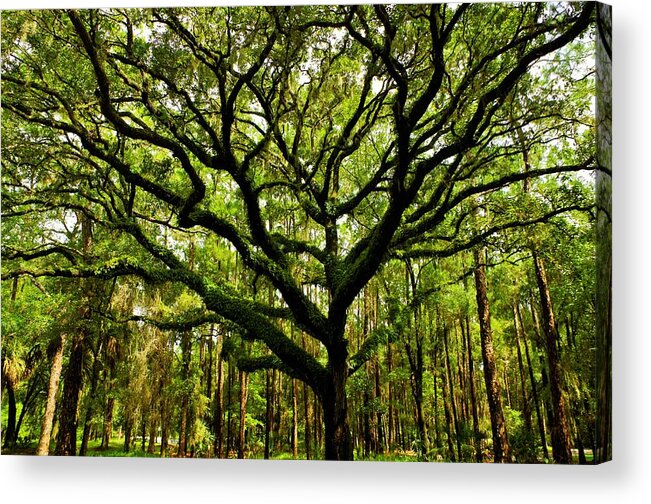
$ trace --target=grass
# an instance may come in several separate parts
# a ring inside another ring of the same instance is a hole
[[[133,440],[130,452],[124,452],[124,438],[115,437],[110,442],[108,448],[101,448],[101,439],[89,440],[87,456],[92,457],[127,457],[160,458],[160,444],[155,444],[153,454],[142,449],[141,441],[137,439]],[[422,461],[414,451],[396,451],[391,453],[381,454],[372,454],[365,458],[355,452],[355,460],[381,462],[415,462]],[[10,450],[2,450],[2,454],[27,455],[34,455],[37,445],[37,440],[19,442],[18,446]],[[272,455],[271,460],[294,460],[293,455],[289,452],[279,452]],[[254,451],[246,453],[246,459],[262,459],[262,452]],[[588,465],[593,462],[593,455],[592,450],[586,448],[585,453]],[[573,464],[579,463],[577,450],[573,450]],[[169,445],[168,454],[176,454],[176,445]],[[305,454],[301,453],[298,460],[305,460]],[[51,453],[54,453],[54,440],[51,446]],[[77,447],[81,446],[81,439],[77,440]],[[236,454],[231,452],[231,458],[235,458]]]

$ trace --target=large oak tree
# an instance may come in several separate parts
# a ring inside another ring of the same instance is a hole
[[[336,6],[12,12],[3,16],[3,198],[6,220],[40,212],[69,220],[83,217],[135,252],[124,255],[122,245],[83,258],[65,243],[27,247],[11,233],[4,241],[4,280],[21,275],[110,278],[131,274],[153,283],[176,282],[198,294],[204,307],[175,322],[183,329],[210,321],[232,323],[245,338],[267,346],[269,355],[239,359],[242,371],[276,368],[308,384],[322,401],[327,459],[349,460],[354,456],[347,418],[346,382],[382,342],[383,332],[371,332],[357,354],[352,355],[347,340],[348,307],[390,258],[446,257],[488,242],[500,231],[544,222],[564,212],[585,209],[591,204],[570,191],[551,191],[552,186],[540,184],[520,212],[504,212],[501,194],[515,183],[590,168],[592,145],[580,141],[583,124],[575,119],[587,113],[567,103],[571,85],[554,87],[553,63],[587,30],[594,16],[594,3]],[[208,261],[197,265],[182,237],[195,231],[194,247],[218,244],[272,290],[266,299],[234,284]],[[526,133],[528,146],[563,142],[573,153],[542,159],[537,168],[526,171],[512,159],[521,159],[522,145],[512,139],[517,131]],[[326,349],[327,359],[318,359],[293,337],[294,328]]]

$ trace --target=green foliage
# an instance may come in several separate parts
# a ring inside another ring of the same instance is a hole
[[[121,432],[142,429],[177,439],[185,421],[189,453],[211,456],[219,439],[214,415],[221,409],[231,451],[239,434],[235,419],[240,416],[236,371],[251,372],[245,424],[248,453],[258,457],[269,420],[274,455],[286,457],[293,405],[287,384],[296,378],[307,385],[297,404],[301,448],[320,455],[333,433],[323,433],[322,402],[348,396],[346,429],[357,435],[358,458],[372,436],[376,460],[450,459],[445,422],[453,423],[449,441],[459,441],[462,460],[473,460],[476,429],[489,433],[472,252],[479,247],[486,262],[492,334],[500,379],[518,383],[513,307],[520,307],[532,357],[531,369],[542,400],[550,400],[550,390],[540,386],[546,354],[540,333],[532,250],[545,259],[561,340],[561,368],[566,399],[578,405],[579,431],[594,422],[591,416],[595,306],[594,191],[590,169],[594,168],[592,3],[522,4],[327,6],[14,11],[2,15],[2,255],[2,380],[15,386],[18,405],[27,404],[26,431],[34,438],[45,403],[52,343],[63,334],[82,340],[83,360],[79,421],[95,431],[105,426],[109,399],[116,399],[114,422]],[[507,424],[516,458],[533,461],[536,441],[523,428],[520,410],[506,410]],[[474,380],[480,425],[471,427],[469,382]],[[430,432],[429,454],[415,416],[420,403]],[[226,369],[217,400],[217,361]],[[70,365],[71,343],[65,347],[64,378]],[[277,378],[269,391],[264,369]],[[307,416],[312,417],[312,440],[307,440]]]

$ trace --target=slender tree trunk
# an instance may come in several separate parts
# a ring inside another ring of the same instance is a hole
[[[157,431],[158,423],[156,416],[156,414],[152,414],[150,420],[149,439],[147,449],[147,453],[152,454],[154,453],[156,436]]]
[[[4,438],[2,447],[7,448],[12,444],[16,431],[16,414],[17,412],[15,396],[15,384],[13,380],[4,373],[4,358],[0,365],[2,368],[2,382],[3,396],[5,392],[8,399],[8,411],[7,424],[3,430]],[[10,298],[13,303],[16,299],[18,290],[19,278],[15,277],[12,282],[12,288]]]
[[[17,411],[15,395],[15,387],[13,381],[9,379],[5,376],[3,382],[8,401],[8,413],[6,430],[4,428],[4,436],[3,448],[9,448],[13,443],[14,436],[16,429],[16,417]]]
[[[56,396],[59,388],[59,384],[63,360],[63,350],[65,345],[66,335],[62,334],[57,340],[52,359],[45,410],[41,425],[41,431],[37,448],[36,455],[48,455],[53,424],[53,420],[56,406]]]
[[[433,412],[434,420],[435,440],[435,444],[438,450],[441,448],[441,441],[439,425],[438,402],[438,379],[437,358],[438,350],[436,346],[433,351],[432,364],[432,373],[433,379],[434,397]]]
[[[189,392],[187,389],[190,376],[191,350],[192,344],[191,339],[191,335],[189,331],[184,331],[181,336],[181,346],[182,358],[181,377],[183,388],[181,402],[179,426],[179,443],[177,457],[185,457],[187,452],[187,437],[189,406]]]
[[[315,427],[314,432],[314,444],[317,450],[322,454],[323,444],[322,442],[323,438],[323,409],[320,402],[318,394],[314,394],[314,423]]]
[[[395,444],[395,425],[394,400],[393,385],[389,379],[388,386],[388,451],[393,451]],[[392,367],[392,345],[389,341],[387,345],[387,375],[391,377]]]
[[[311,439],[311,416],[309,396],[309,388],[303,382],[304,417],[305,417],[305,434],[304,441],[305,439],[305,444],[306,460],[312,460]]]
[[[233,437],[232,432],[232,413],[231,409],[232,395],[232,390],[234,377],[233,376],[234,369],[229,359],[228,368],[227,391],[226,418],[226,428],[227,432],[226,439],[226,458],[229,458],[231,453]]]
[[[90,436],[90,431],[93,415],[94,417],[94,400],[100,373],[101,363],[100,354],[102,350],[104,342],[104,337],[99,337],[97,347],[95,350],[90,383],[87,396],[87,403],[86,414],[84,419],[84,423],[81,446],[79,452],[79,456],[85,456],[87,452],[88,444]]]
[[[213,370],[214,365],[213,354],[214,356],[213,341],[214,329],[211,325],[210,334],[207,344],[208,357],[207,368],[203,375],[207,377],[206,384],[206,397],[210,399],[212,396],[212,391],[214,379]],[[209,411],[208,409],[205,411]]]
[[[214,402],[214,425],[213,429],[215,438],[214,445],[214,451],[218,458],[222,458],[224,454],[223,453],[223,374],[223,359],[221,351],[222,346],[220,337],[217,344],[217,381]]]
[[[239,425],[238,448],[238,458],[240,459],[244,458],[245,439],[246,429],[246,417],[248,394],[248,374],[240,370],[239,383],[239,402],[240,406]]]
[[[442,329],[445,354],[445,362],[450,395],[450,401],[452,412],[452,417],[454,424],[455,434],[457,449],[457,458],[460,462],[462,460],[460,432],[460,428],[457,413],[456,401],[455,399],[453,377],[450,362],[449,354],[448,337],[449,330],[445,323]]]
[[[376,452],[384,452],[384,434],[382,420],[382,413],[379,408],[376,413],[377,431],[376,448]],[[376,359],[374,366],[375,376],[375,398],[378,403],[381,403],[381,387],[380,364],[379,359]]]
[[[17,421],[11,442],[11,446],[15,446],[17,444],[23,421],[26,415],[30,410],[33,404],[36,394],[39,382],[40,381],[37,376],[32,376],[28,383],[27,389],[23,399],[21,411]]]
[[[369,410],[370,408],[370,400],[371,400],[369,391],[366,386],[363,395],[363,406],[362,410],[363,412],[360,419],[362,425],[360,427],[360,432],[362,439],[364,457],[369,457],[370,453],[372,440],[371,437],[370,414]]]
[[[470,330],[469,316],[466,313],[465,322],[465,326],[466,330],[461,332],[466,334],[465,335],[467,341],[466,345],[468,357],[468,362],[469,386],[473,423],[473,431],[475,450],[475,458],[476,462],[481,463],[483,459],[481,448],[481,439],[480,435],[476,396],[474,382],[474,361],[472,353],[472,340]],[[461,321],[461,327],[463,327],[464,321]]]
[[[551,427],[552,439],[552,450],[554,461],[558,463],[572,463],[571,447],[565,402],[562,390],[562,379],[557,344],[558,338],[550,294],[543,260],[534,252],[533,257],[540,296],[543,324],[543,331],[545,335],[550,376],[550,386],[554,421]]]
[[[517,353],[520,384],[522,393],[523,411],[523,418],[526,431],[529,433],[533,433],[529,398],[526,389],[526,381],[520,341],[521,339],[521,329],[518,323],[517,310],[514,304],[513,309],[513,314],[516,348]]]
[[[123,450],[126,454],[129,452],[131,447],[132,427],[132,423],[133,423],[131,419],[127,419],[124,426],[124,441]]]
[[[283,374],[280,372],[275,373],[274,385],[276,388],[274,394],[275,401],[274,410],[274,415],[273,428],[272,432],[276,450],[283,450],[281,433],[283,424],[283,413],[284,407],[283,402]]]
[[[292,379],[292,453],[294,460],[298,459],[298,387],[296,379]]]
[[[107,402],[107,406],[105,418],[104,427],[103,437],[101,445],[104,449],[108,449],[112,435],[113,417],[115,401],[114,397],[109,397]]]
[[[516,309],[517,317],[521,331],[526,360],[528,369],[532,395],[536,414],[541,443],[543,450],[544,459],[549,459],[544,423],[544,419],[541,413],[540,403],[531,360],[530,355],[526,332],[524,326],[520,309],[518,304],[516,304]]]
[[[164,457],[168,455],[169,446],[170,424],[170,408],[169,399],[161,393],[160,403],[161,421],[161,435],[160,456]]]
[[[141,429],[141,451],[145,452],[146,444],[146,415],[144,411],[143,411],[141,415],[141,423],[140,427]]]
[[[450,407],[448,403],[449,395],[449,381],[446,373],[446,376],[443,381],[443,386],[442,390],[443,394],[443,400],[445,420],[445,430],[447,439],[448,451],[451,462],[456,462],[456,458],[452,438],[452,426],[453,422],[450,411]]]
[[[500,389],[494,353],[492,335],[490,323],[490,311],[487,290],[487,284],[485,268],[481,258],[479,249],[474,250],[476,297],[479,316],[482,353],[484,368],[484,376],[489,407],[493,440],[494,463],[511,462],[511,456],[500,395]]]
[[[271,454],[271,429],[273,421],[273,387],[272,382],[273,374],[273,370],[265,370],[266,378],[266,387],[265,400],[266,404],[265,421],[264,455],[264,459],[269,459]]]

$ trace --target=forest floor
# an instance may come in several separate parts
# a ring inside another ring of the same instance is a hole
[[[124,438],[115,437],[110,442],[108,448],[102,448],[100,439],[89,441],[87,456],[92,457],[137,457],[160,458],[160,444],[155,444],[152,453],[143,448],[140,439],[134,439],[130,452],[124,452]],[[400,451],[382,454],[373,454],[366,457],[356,454],[355,460],[377,462],[415,462],[422,461],[414,451]],[[20,445],[12,449],[2,449],[2,455],[35,455],[37,441]],[[292,454],[288,452],[278,452],[272,456],[271,460],[293,460]],[[263,459],[263,454],[256,451],[246,453],[246,459]],[[167,457],[175,457],[177,445],[169,444]],[[586,462],[591,465],[593,458],[592,450],[585,449]],[[572,449],[573,464],[579,464],[578,450]],[[232,452],[228,458],[237,458],[237,452]],[[447,462],[439,457],[435,462]],[[306,460],[303,453],[298,460]],[[54,445],[50,450],[54,452]],[[189,453],[187,458],[192,458]]]

